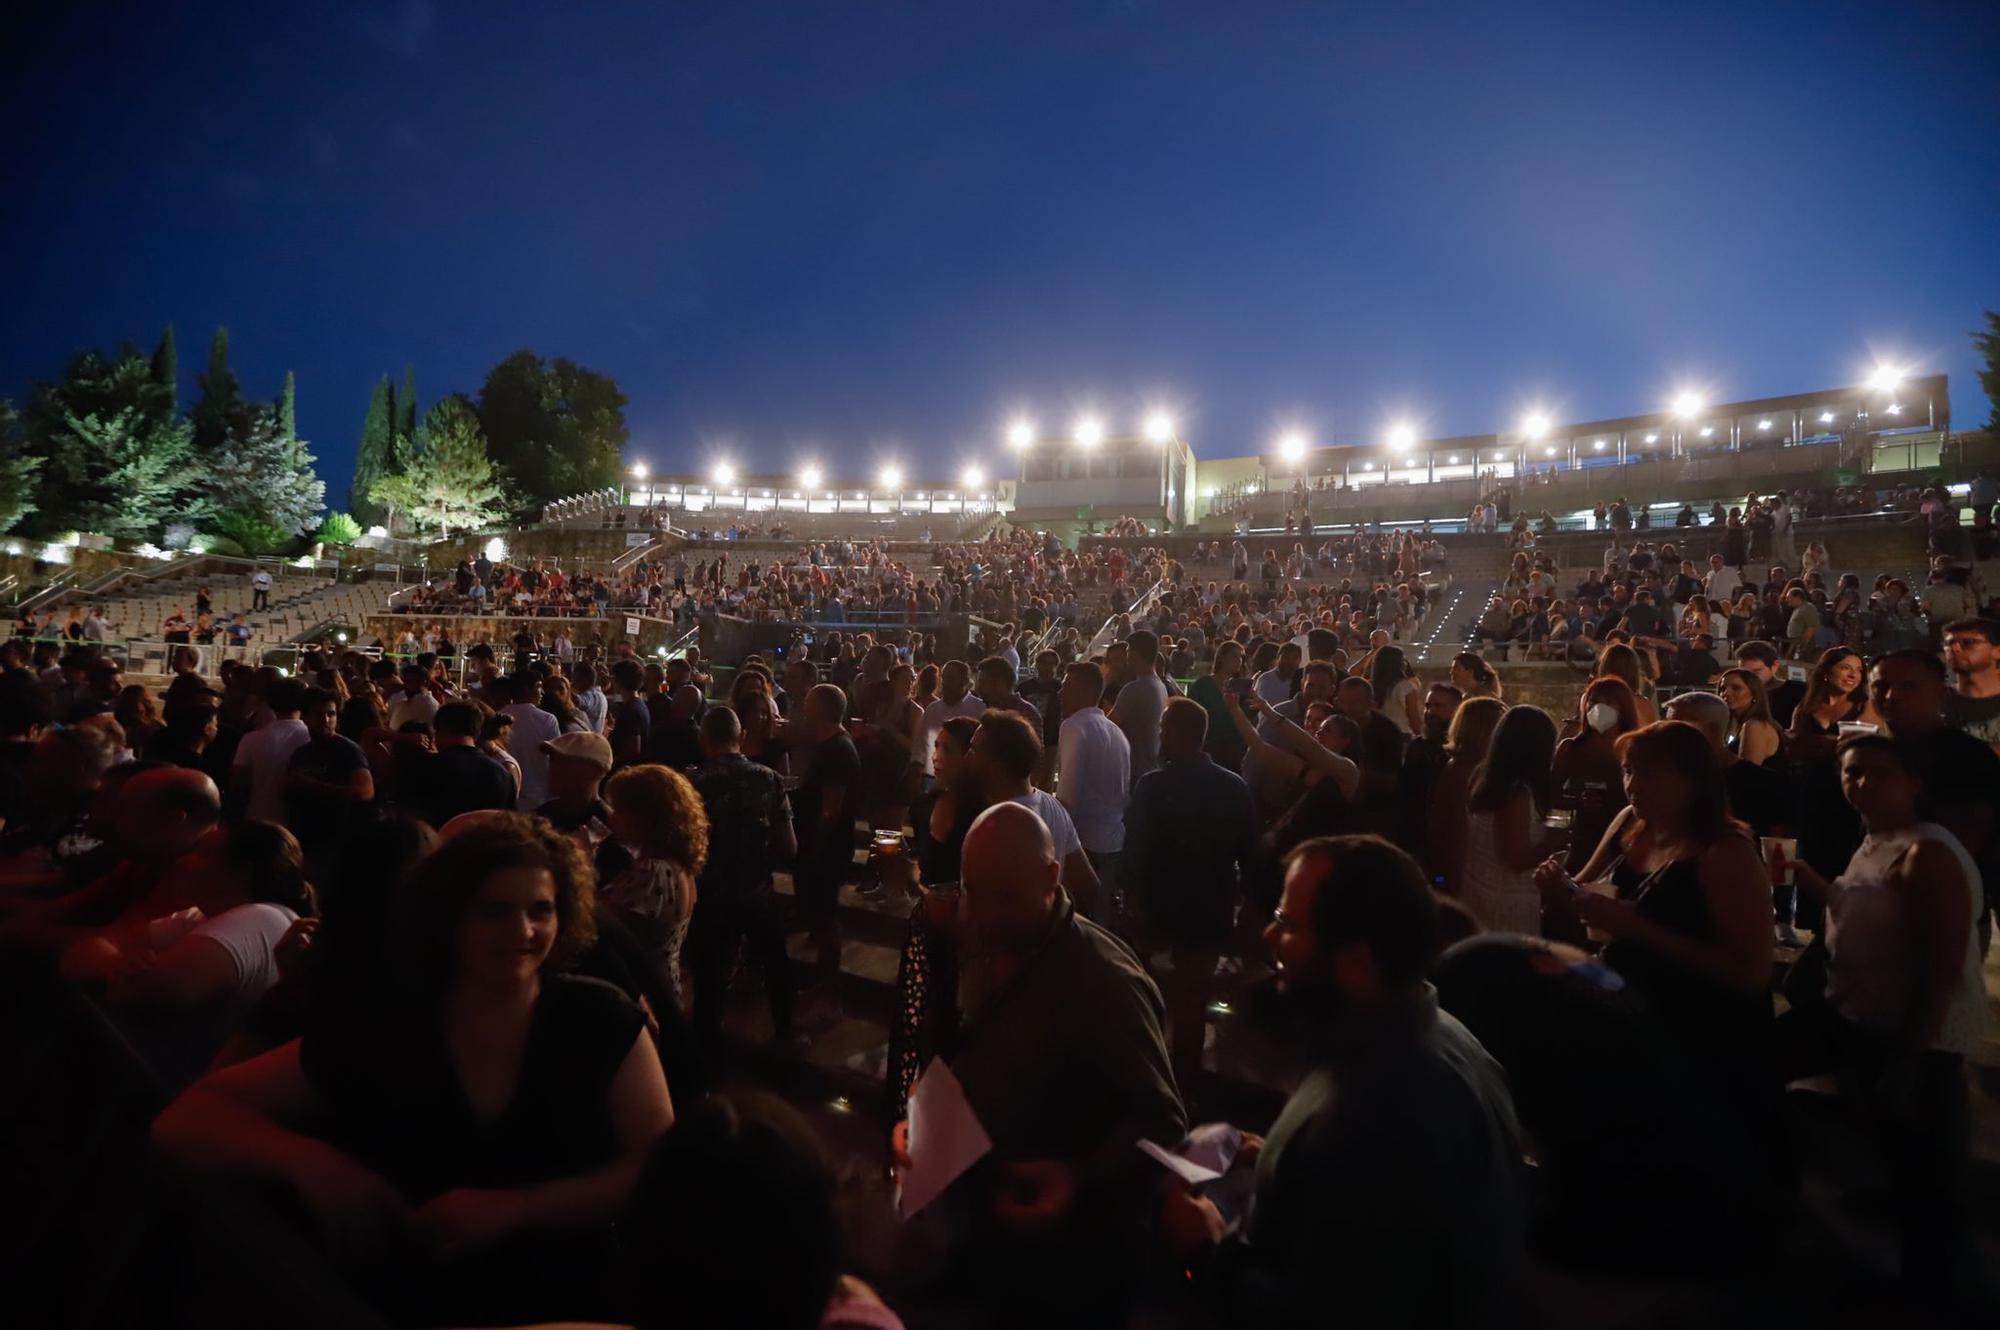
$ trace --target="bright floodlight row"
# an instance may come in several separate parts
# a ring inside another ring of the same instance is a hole
[[[710,473],[711,481],[717,488],[735,486],[739,477],[734,465],[723,462],[715,464]],[[824,478],[821,467],[809,464],[800,469],[796,477],[803,490],[812,491],[820,489]],[[900,467],[888,465],[878,473],[878,488],[894,492],[902,487],[904,477]],[[968,489],[976,489],[985,484],[986,476],[982,467],[971,465],[961,472],[961,484]],[[635,462],[629,469],[634,480],[644,481],[649,472],[644,462]]]
[[[1072,425],[1071,438],[1080,447],[1090,449],[1098,447],[1106,436],[1106,425],[1097,416],[1084,416]],[[1175,432],[1175,421],[1164,412],[1154,412],[1145,419],[1142,428],[1143,435],[1150,443],[1163,444],[1173,439]],[[1010,424],[1006,432],[1006,441],[1015,450],[1026,450],[1037,441],[1038,431],[1034,422],[1018,418]]]
[[[1106,424],[1096,416],[1084,416],[1074,423],[1070,437],[1078,447],[1095,450],[1106,438]],[[1674,395],[1670,414],[1681,420],[1696,421],[1708,403],[1700,392],[1685,388]],[[1153,412],[1143,423],[1144,438],[1161,445],[1175,438],[1175,421],[1164,412]],[[1280,436],[1276,444],[1280,457],[1289,463],[1302,460],[1311,446],[1304,433],[1291,429]],[[1875,392],[1890,393],[1905,380],[1903,368],[1878,363],[1866,383]],[[1006,432],[1007,443],[1018,452],[1033,447],[1039,436],[1034,422],[1019,418],[1010,424]],[[1387,428],[1386,443],[1398,452],[1408,452],[1418,443],[1415,427],[1400,420]],[[1536,441],[1546,436],[1553,424],[1547,413],[1536,410],[1523,417],[1519,433]],[[715,485],[732,486],[737,479],[734,466],[720,462],[710,472]],[[800,483],[808,490],[817,489],[823,477],[819,467],[807,465],[799,473]],[[893,490],[901,486],[901,470],[890,465],[879,474],[881,488]],[[962,473],[962,483],[969,489],[985,483],[984,472],[974,465]],[[649,472],[641,461],[630,468],[632,477],[643,481]],[[1773,423],[1766,418],[1757,423],[1758,430],[1769,430]],[[1820,423],[1831,423],[1835,416],[1830,412],[1820,414]],[[1657,434],[1647,434],[1645,443],[1657,442]],[[1901,407],[1894,403],[1888,409],[1895,414]],[[1712,427],[1702,431],[1704,438],[1713,434]]]

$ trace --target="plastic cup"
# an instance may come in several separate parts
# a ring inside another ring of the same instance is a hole
[[[1766,862],[1770,868],[1772,884],[1776,886],[1787,886],[1792,884],[1794,877],[1792,866],[1797,856],[1797,839],[1788,837],[1761,837],[1760,843]]]

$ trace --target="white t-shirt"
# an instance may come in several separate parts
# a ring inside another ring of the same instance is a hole
[[[1055,796],[1043,790],[1032,789],[1025,794],[1015,797],[1010,801],[1026,807],[1037,814],[1048,827],[1053,839],[1058,863],[1066,862],[1069,856],[1082,848],[1081,842],[1069,813]]]
[[[1063,720],[1059,733],[1059,801],[1071,815],[1083,847],[1093,853],[1115,853],[1122,850],[1124,836],[1123,813],[1130,784],[1130,746],[1123,732],[1098,707],[1087,707]]]
[[[1253,687],[1255,695],[1273,707],[1289,701],[1292,697],[1291,680],[1274,666],[1257,674]]]
[[[267,903],[253,903],[234,907],[202,922],[191,931],[189,936],[205,938],[221,946],[231,959],[237,974],[237,989],[230,1004],[239,1010],[249,1007],[277,984],[279,977],[273,949],[298,916],[288,907]]]
[[[246,773],[250,792],[246,807],[250,819],[283,824],[286,812],[283,794],[283,784],[291,754],[309,741],[309,733],[301,719],[274,719],[245,735],[238,744],[231,766],[237,771]]]
[[[549,797],[547,780],[548,756],[541,747],[544,742],[558,737],[562,729],[553,715],[538,706],[526,703],[513,703],[501,710],[514,721],[506,747],[519,764],[522,785],[516,807],[525,811],[537,810]]]
[[[418,721],[428,726],[433,722],[440,705],[428,690],[421,690],[415,695],[399,694],[398,699],[389,709],[389,730],[400,731],[403,725],[411,721]]]
[[[936,736],[945,721],[959,716],[978,717],[986,708],[984,702],[969,690],[958,703],[948,703],[940,696],[924,708],[920,738],[923,768],[926,774],[933,774],[932,751]]]

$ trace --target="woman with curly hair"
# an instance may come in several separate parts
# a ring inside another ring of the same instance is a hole
[[[651,1147],[673,1123],[673,1103],[642,1012],[612,986],[565,973],[593,938],[592,873],[574,843],[531,815],[495,813],[456,835],[417,867],[399,898],[395,972],[372,1011],[351,1009],[258,1057],[209,1074],[167,1107],[154,1125],[154,1145],[189,1168],[254,1175],[292,1188],[342,1255],[401,1250],[412,1256],[378,1292],[396,1298],[398,1318],[460,1324],[617,1313],[608,1288],[609,1226],[624,1209]]]
[[[676,1002],[685,1010],[686,995],[681,972],[681,954],[695,899],[696,881],[706,860],[709,828],[705,807],[688,778],[663,765],[647,764],[627,768],[615,774],[603,789],[611,808],[610,830],[635,855],[632,864],[602,887],[602,894],[661,954]]]

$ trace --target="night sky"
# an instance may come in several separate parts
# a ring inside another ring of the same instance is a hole
[[[1653,408],[1686,382],[1722,398],[1814,389],[1860,378],[1876,356],[1952,375],[1957,423],[1986,417],[1967,337],[2000,289],[2000,4],[1397,5],[1113,2],[1001,3],[285,3],[49,6],[9,18],[0,393],[17,397],[82,345],[150,344],[172,320],[190,382],[215,324],[228,324],[247,391],[268,396],[296,369],[301,423],[335,495],[343,494],[372,381],[413,361],[425,403],[523,346],[612,372],[631,398],[632,454],[659,469],[784,469],[809,456],[850,477],[893,458],[916,476],[953,474],[963,458],[1000,459],[1004,422],[1023,409],[1054,431],[1090,407],[1120,427],[1165,404],[1202,456],[1254,452],[1291,423],[1323,442],[1368,440],[1405,414],[1430,435],[1510,427],[1530,404],[1571,419]]]

